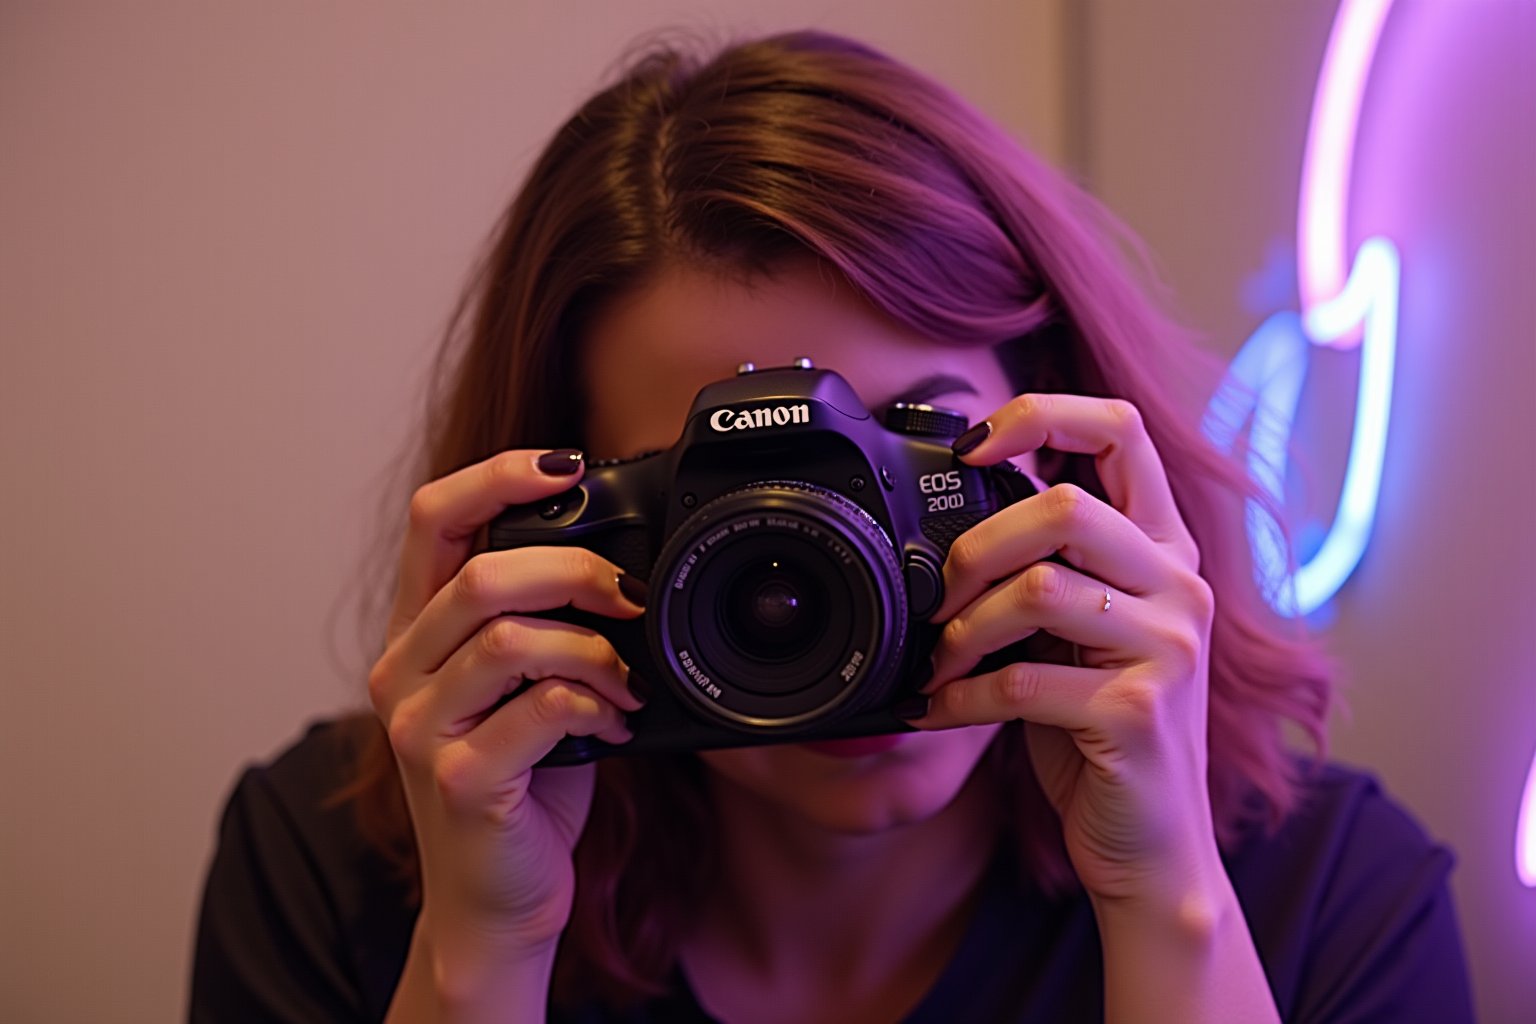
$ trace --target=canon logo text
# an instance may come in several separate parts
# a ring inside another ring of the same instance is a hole
[[[783,405],[740,411],[724,408],[718,410],[711,415],[709,422],[712,429],[718,432],[727,432],[767,427],[809,423],[809,409],[806,403]]]

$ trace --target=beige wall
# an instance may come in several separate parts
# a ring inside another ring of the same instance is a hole
[[[0,1016],[9,1021],[163,1022],[180,1015],[194,906],[220,803],[239,766],[284,744],[305,720],[357,702],[361,685],[332,660],[326,622],[372,524],[377,479],[412,426],[420,371],[477,245],[538,146],[636,35],[665,24],[744,32],[815,24],[864,36],[950,81],[1017,132],[1057,154],[1061,128],[1054,4],[1005,0],[785,0],[769,4],[605,0],[460,4],[7,3],[0,11],[0,433],[5,494],[0,621],[6,712],[0,719],[0,880]]]

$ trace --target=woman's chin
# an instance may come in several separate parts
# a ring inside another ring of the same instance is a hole
[[[722,799],[744,799],[761,804],[764,811],[786,815],[833,833],[851,836],[874,835],[918,824],[939,814],[957,798],[998,727],[990,726],[928,733],[921,732],[814,743],[706,752],[700,756],[725,786],[716,793]]]

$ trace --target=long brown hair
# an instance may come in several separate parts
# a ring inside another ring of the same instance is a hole
[[[1220,841],[1229,846],[1251,823],[1274,827],[1297,801],[1297,768],[1282,739],[1287,719],[1320,750],[1330,688],[1324,661],[1297,631],[1271,616],[1257,593],[1243,531],[1242,503],[1253,491],[1237,464],[1217,454],[1197,431],[1193,413],[1214,381],[1209,363],[1148,299],[1151,277],[1136,242],[1092,199],[1033,157],[946,88],[866,46],[823,33],[799,32],[738,44],[701,58],[663,46],[643,55],[559,129],[501,221],[439,354],[417,484],[512,448],[582,446],[585,417],[577,382],[584,323],[604,302],[676,260],[735,274],[767,271],[788,256],[809,254],[832,265],[883,313],[929,337],[996,347],[1018,387],[1120,397],[1135,404],[1164,460],[1177,502],[1203,553],[1203,573],[1217,597],[1210,663],[1209,788]],[[592,814],[577,850],[578,890],[557,973],[557,995],[597,992],[616,1004],[664,989],[709,870],[698,849],[711,833],[699,762],[681,755],[603,761]],[[1073,885],[1056,818],[1035,786],[1019,722],[1002,729],[980,769],[1007,780],[1004,816],[1027,878],[1049,892]],[[411,830],[383,729],[370,719],[355,781],[347,790],[368,836],[412,872]],[[1099,491],[1090,460],[1064,456],[1053,473]]]

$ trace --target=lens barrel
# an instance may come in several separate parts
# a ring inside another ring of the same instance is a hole
[[[884,529],[862,508],[831,489],[800,481],[767,481],[727,493],[703,506],[674,532],[660,554],[653,573],[649,638],[658,663],[668,667],[684,700],[706,718],[749,732],[770,732],[800,727],[858,713],[889,693],[901,659],[907,600],[897,554]]]

